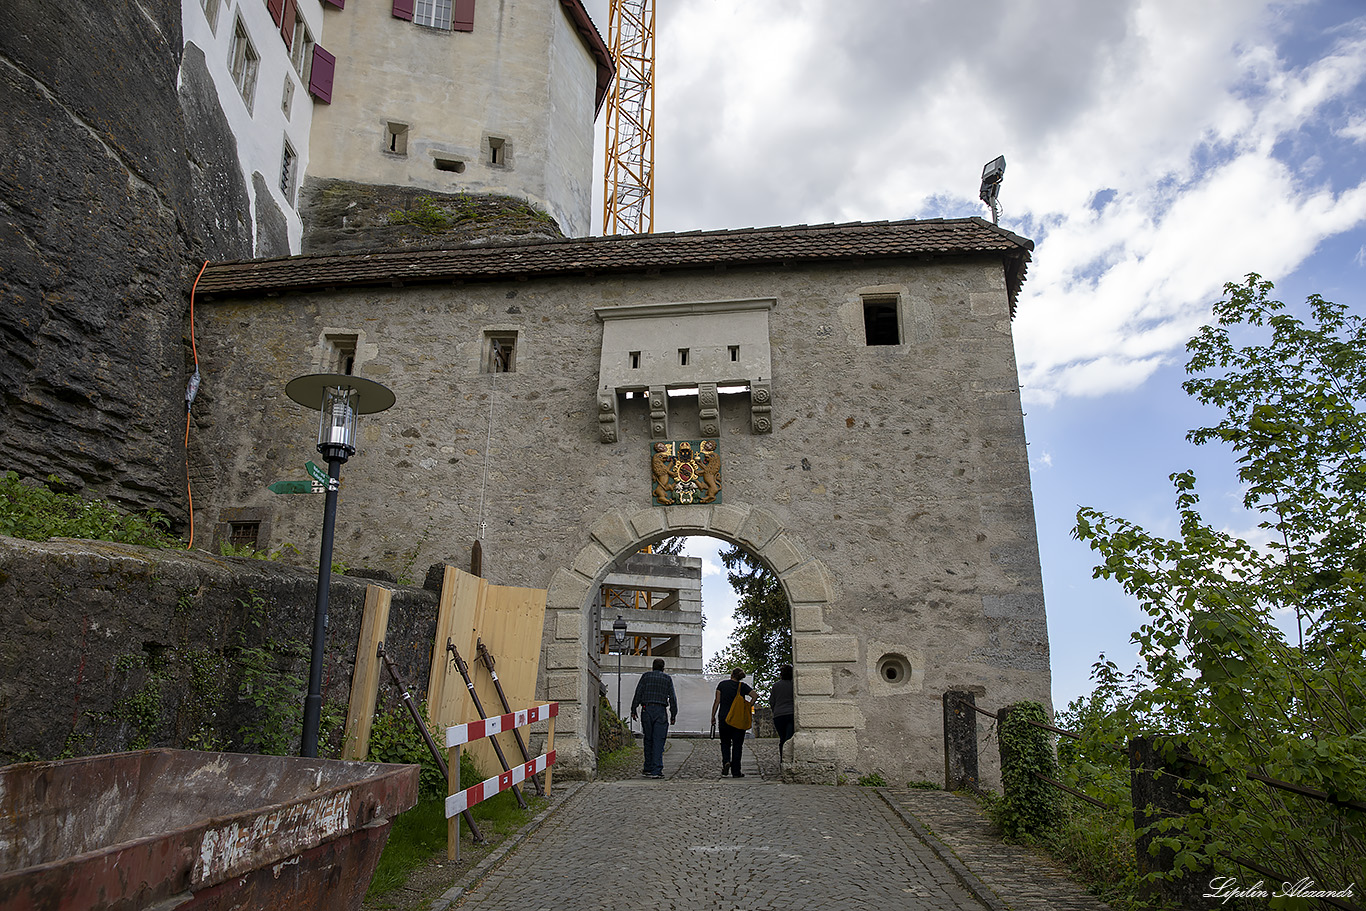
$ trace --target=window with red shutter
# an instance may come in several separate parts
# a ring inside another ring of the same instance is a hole
[[[280,27],[280,33],[286,47],[292,48],[294,34],[297,15],[296,0],[284,0],[284,5]]]
[[[284,0],[266,0],[266,3],[273,20],[277,26],[281,26],[283,19],[283,15]]]
[[[474,22],[475,0],[454,0],[452,20],[452,29],[465,32],[473,31]]]
[[[320,46],[315,44],[313,50],[313,58],[309,80],[309,93],[320,102],[330,104],[335,70],[335,57]]]
[[[322,0],[326,4],[331,5],[339,9],[344,9],[344,0]]]
[[[392,16],[398,18],[410,21],[413,19],[414,4],[414,0],[393,0],[392,5]]]

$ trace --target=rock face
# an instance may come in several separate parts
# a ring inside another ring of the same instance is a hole
[[[399,248],[448,247],[503,241],[536,241],[562,238],[563,234],[554,219],[522,200],[501,195],[443,194],[419,188],[369,185],[339,180],[307,180],[303,189],[300,211],[305,227],[303,246],[304,253],[330,253]]]
[[[219,166],[233,148],[201,60],[177,86],[182,48],[180,4],[109,4],[100,0],[75,0],[62,4],[10,0],[0,34],[0,96],[9,130],[0,158],[0,467],[39,477],[55,474],[68,484],[134,508],[157,508],[177,518],[182,511],[186,365],[185,312],[194,270],[206,259],[231,259],[251,254],[250,229],[216,213],[244,212],[245,188],[231,185],[236,169]],[[182,101],[195,121],[192,144]]]

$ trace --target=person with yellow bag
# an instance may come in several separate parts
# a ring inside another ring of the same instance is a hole
[[[753,706],[755,700],[754,691],[749,685],[742,682],[746,674],[741,668],[735,668],[728,679],[718,684],[711,712],[711,722],[716,725],[719,710],[721,712],[720,733],[722,757],[722,777],[729,775],[735,778],[745,778],[741,765],[743,742],[752,722]]]

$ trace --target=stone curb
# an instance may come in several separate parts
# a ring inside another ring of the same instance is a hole
[[[545,809],[515,833],[506,839],[467,874],[462,885],[458,884],[448,890],[433,902],[428,911],[447,911],[461,899],[467,891],[475,887],[520,844],[554,814],[569,804],[582,790],[588,782],[580,781],[568,786],[568,791],[559,801]]]
[[[910,813],[898,804],[885,788],[877,788],[876,792],[894,813],[922,843],[932,850],[949,869],[969,893],[991,911],[1010,911],[993,890],[975,874],[967,868],[951,849],[937,838]]]

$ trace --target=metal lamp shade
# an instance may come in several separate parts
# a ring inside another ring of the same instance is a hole
[[[288,383],[285,390],[288,397],[300,405],[320,411],[318,446],[320,452],[344,453],[347,457],[355,453],[355,428],[358,415],[380,412],[392,406],[396,397],[388,388],[378,383],[355,376],[340,374],[314,374],[296,378]]]

